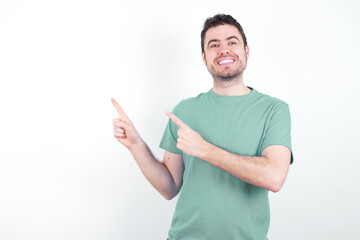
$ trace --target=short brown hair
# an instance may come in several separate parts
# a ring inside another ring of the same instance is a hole
[[[208,29],[214,27],[227,24],[235,26],[239,31],[242,37],[242,39],[244,43],[244,47],[248,46],[247,45],[247,42],[245,34],[242,27],[231,15],[221,14],[220,14],[215,15],[215,16],[207,18],[205,22],[204,23],[203,29],[201,33],[201,46],[203,54],[204,52],[204,41],[205,35]]]

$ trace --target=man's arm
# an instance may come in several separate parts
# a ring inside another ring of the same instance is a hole
[[[178,194],[182,185],[182,176],[184,169],[182,154],[176,154],[165,151],[163,163],[156,159],[147,145],[140,136],[132,122],[125,113],[117,102],[112,98],[112,102],[120,117],[113,120],[114,128],[114,135],[116,139],[126,147],[130,151],[142,172],[147,179],[154,187],[165,199],[170,200]]]
[[[144,175],[147,179],[152,185],[165,199],[170,200],[176,196],[179,192],[181,188],[182,184],[182,176],[184,168],[183,159],[181,154],[176,154],[166,151],[164,153],[164,157],[162,163],[154,157],[151,151],[145,142],[134,146],[130,151],[137,163],[140,169]]]
[[[245,156],[239,155],[232,153],[206,142],[207,149],[199,153],[198,157],[216,166],[238,178],[248,183],[274,192],[278,192],[284,184],[290,164],[291,151],[287,147],[280,145],[276,145],[270,146],[264,149],[261,157]]]
[[[246,156],[238,155],[227,151],[205,141],[200,135],[185,124],[181,120],[171,113],[166,113],[179,127],[177,143],[177,148],[185,153],[199,158],[204,160],[242,180],[251,184],[277,193],[281,188],[286,178],[290,163],[291,152],[287,147],[280,145],[276,145],[270,146],[264,149],[261,157]]]

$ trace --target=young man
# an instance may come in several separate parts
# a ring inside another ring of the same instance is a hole
[[[168,201],[180,192],[168,239],[195,240],[208,239],[266,239],[270,221],[268,191],[278,192],[285,181],[289,167],[293,160],[291,147],[289,106],[283,101],[261,93],[251,87],[244,86],[243,75],[249,55],[249,49],[243,29],[237,21],[229,15],[218,14],[206,20],[201,36],[202,58],[213,79],[213,88],[207,92],[182,101],[170,112],[165,113],[170,118],[159,147],[165,150],[163,163],[155,159],[147,145],[141,138],[131,121],[116,102],[112,100],[115,107],[120,115],[120,119],[114,119],[114,134],[117,140],[127,147],[131,152],[146,178]]]

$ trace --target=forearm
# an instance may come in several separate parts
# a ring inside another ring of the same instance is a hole
[[[209,143],[207,143],[207,150],[203,152],[200,158],[206,161],[240,179],[250,184],[275,192],[279,191],[283,183],[283,179],[281,177],[282,174],[279,173],[279,168],[270,163],[269,159],[265,157],[261,156],[258,157],[238,155],[227,151]]]
[[[177,147],[179,149],[186,154],[200,158],[242,180],[253,185],[275,192],[279,191],[285,180],[289,167],[291,156],[290,149],[285,146],[278,145],[270,146],[264,149],[261,157],[243,156],[232,153],[218,147],[204,140],[199,133],[193,130],[172,113],[168,112],[166,113],[175,123],[179,128],[178,132]]]
[[[164,198],[168,200],[172,198],[176,193],[176,186],[174,180],[166,166],[156,159],[147,145],[143,140],[142,142],[138,144],[133,146],[130,151],[138,165],[140,169],[146,178],[152,185]]]

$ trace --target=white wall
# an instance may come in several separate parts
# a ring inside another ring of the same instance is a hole
[[[360,66],[359,1],[238,1],[82,1],[2,1],[0,6],[0,240],[38,239],[166,239],[177,199],[166,201],[151,186],[143,176],[128,151],[113,138],[112,121],[117,115],[110,101],[113,96],[124,108],[156,156],[161,160],[163,152],[158,146],[167,121],[164,110],[171,110],[180,100],[211,89],[212,80],[201,60],[200,49],[200,33],[204,19],[217,13],[230,13],[242,24],[248,39],[251,53],[244,79],[246,84],[260,91],[282,99],[289,103],[292,116],[292,139],[295,161],[291,168],[285,185],[279,193],[271,194],[271,216],[270,239],[353,239],[360,235],[357,221],[360,217],[359,198],[359,138]]]

